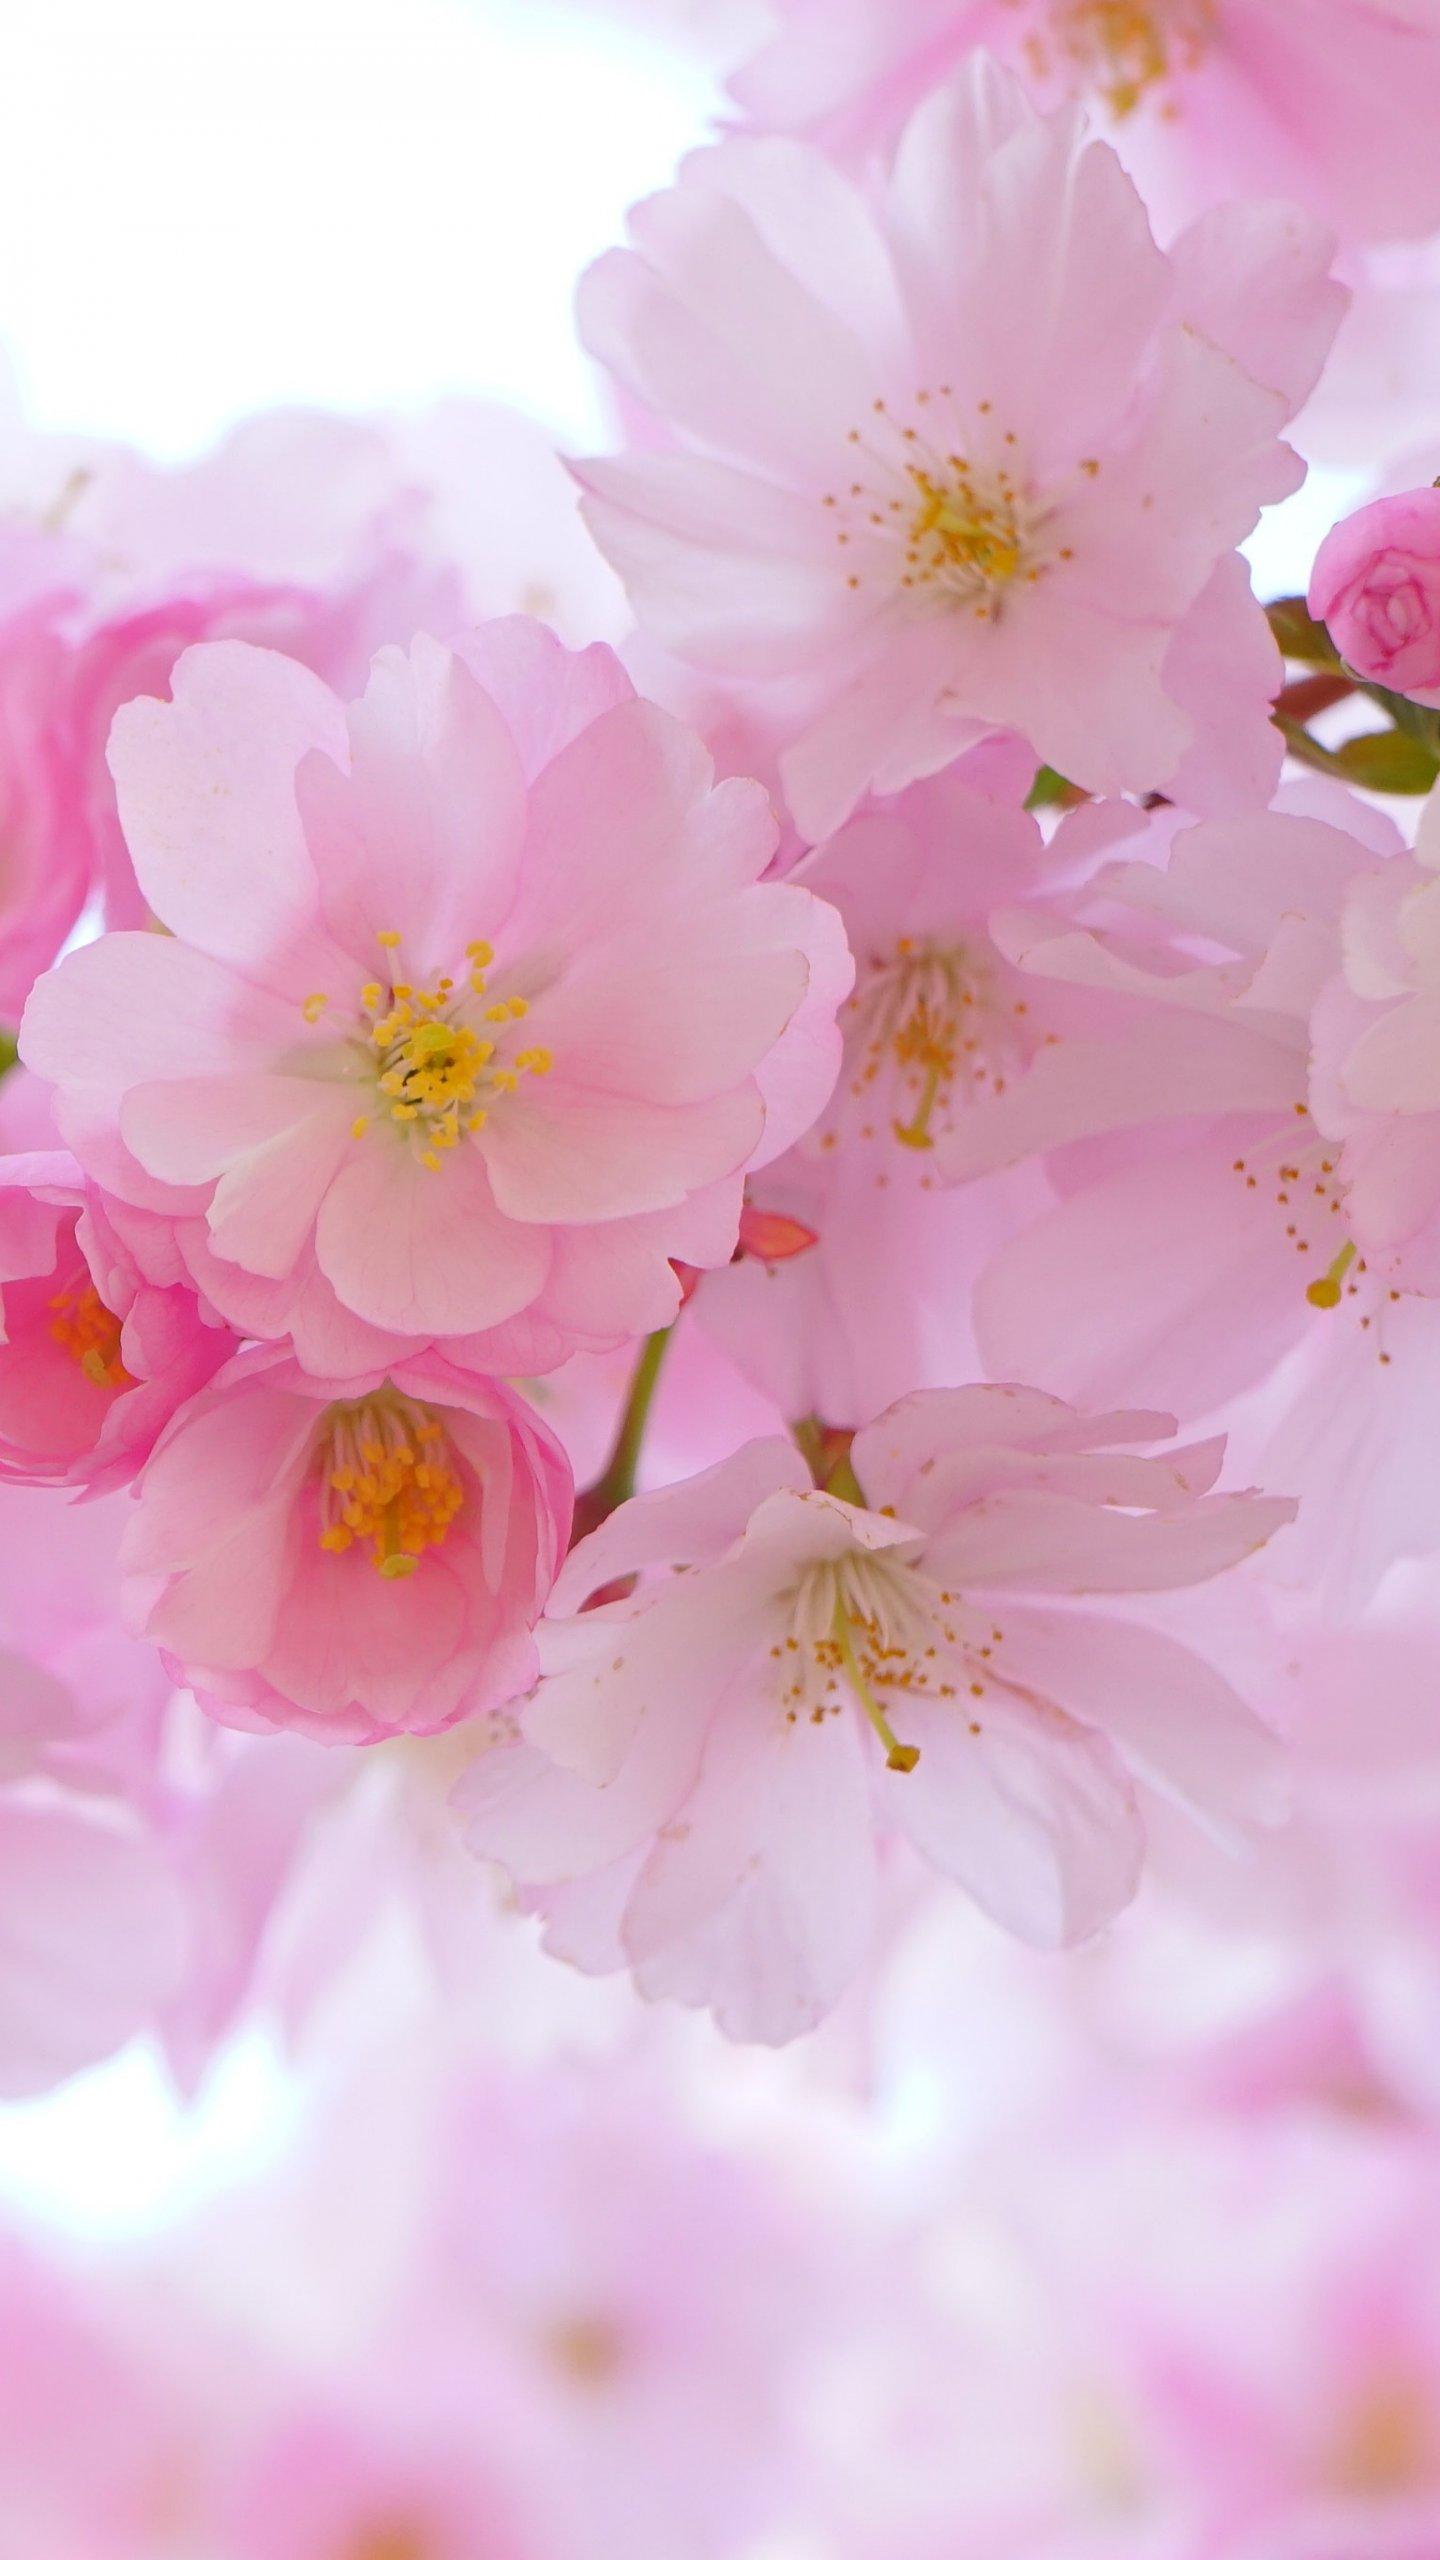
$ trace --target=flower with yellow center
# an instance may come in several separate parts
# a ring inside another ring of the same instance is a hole
[[[412,1575],[426,1549],[442,1545],[467,1496],[444,1428],[433,1412],[392,1388],[328,1409],[317,1456],[321,1480],[319,1545],[328,1553],[346,1553],[357,1541],[369,1546],[376,1570],[387,1580]]]
[[[822,497],[837,546],[846,557],[848,587],[882,598],[898,589],[916,608],[969,612],[983,621],[999,620],[1011,590],[1036,584],[1052,564],[1072,555],[1045,538],[1053,504],[1038,497],[1022,468],[1016,435],[996,425],[993,403],[985,398],[965,408],[948,384],[917,390],[908,409],[877,397],[866,427],[848,430],[853,476]]]
[[[1283,1224],[1285,1238],[1298,1260],[1309,1307],[1327,1313],[1344,1308],[1372,1339],[1379,1366],[1390,1367],[1393,1356],[1387,1342],[1387,1316],[1405,1294],[1374,1275],[1348,1229],[1345,1191],[1335,1149],[1317,1132],[1304,1102],[1295,1104],[1294,1119],[1232,1160],[1232,1171],[1247,1191],[1270,1199]]]
[[[846,1097],[861,1107],[886,1097],[885,1129],[904,1147],[925,1153],[935,1145],[936,1125],[948,1127],[956,1104],[1000,1093],[1026,1054],[1021,1022],[1028,1005],[1005,992],[986,953],[965,943],[901,936],[890,954],[873,955],[842,1015],[846,1033]],[[879,1134],[879,1117],[862,1121],[861,1136]]]
[[[399,933],[387,930],[376,937],[388,956],[385,975],[366,981],[358,991],[353,1039],[363,1061],[362,1072],[373,1078],[377,1110],[356,1115],[351,1136],[361,1140],[377,1122],[412,1135],[422,1164],[436,1171],[444,1155],[483,1130],[495,1100],[516,1089],[524,1074],[548,1075],[554,1060],[544,1046],[513,1046],[513,1031],[529,1012],[529,1000],[518,993],[492,999],[486,974],[494,958],[492,946],[480,940],[468,945],[466,982],[442,974],[432,986],[418,986],[398,972]],[[317,1024],[328,1014],[329,998],[318,992],[306,998],[302,1010],[308,1024]]]
[[[938,1585],[915,1566],[882,1554],[851,1553],[810,1569],[796,1590],[790,1635],[773,1656],[790,1668],[781,1696],[788,1722],[816,1722],[857,1706],[880,1741],[889,1771],[907,1775],[919,1765],[920,1749],[899,1736],[891,1719],[909,1696],[951,1704],[962,1702],[972,1735],[983,1731],[974,1707],[984,1696],[1001,1630],[989,1627],[982,1641],[962,1624],[959,1595]]]

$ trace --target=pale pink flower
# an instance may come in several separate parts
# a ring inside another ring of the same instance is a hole
[[[1320,998],[1314,1015],[1313,1105],[1318,1123],[1339,1146],[1348,1228],[1369,1269],[1393,1287],[1434,1300],[1440,1293],[1440,1054],[1440,799],[1431,799],[1422,817],[1414,854],[1355,882],[1342,923],[1342,967]]]
[[[1426,488],[1374,500],[1335,526],[1319,548],[1310,584],[1309,611],[1327,626],[1340,656],[1360,677],[1434,707],[1440,704],[1440,489]]]
[[[53,1497],[32,1488],[0,1486],[0,1530],[8,1565],[0,1598],[0,2098],[29,2098],[94,2065],[152,2023],[179,1983],[187,1955],[187,1914],[158,1813],[155,1765],[166,1684],[155,1657],[120,1631],[115,1551],[120,1525],[116,1504],[96,1502],[57,1520]]]
[[[1050,843],[1010,794],[982,789],[984,750],[954,768],[853,819],[790,875],[837,907],[856,960],[857,983],[840,1014],[845,1059],[834,1092],[812,1131],[750,1183],[750,1202],[815,1232],[814,1246],[786,1261],[750,1254],[706,1279],[694,1302],[698,1320],[786,1415],[853,1427],[913,1387],[959,1385],[980,1366],[967,1314],[975,1280],[997,1247],[1045,1204],[1034,1173],[958,1190],[936,1176],[947,1133],[978,1099],[1007,1088],[1047,1041],[1086,1022],[1086,996],[1039,986],[1004,957],[987,930],[991,908],[1044,898],[1100,859],[1106,832],[1090,813],[1062,825]]]
[[[426,2182],[427,2226],[418,2272],[432,2298],[492,2332],[496,2360],[514,2395],[513,2446],[542,2551],[573,2560],[612,2560],[620,2517],[633,2560],[670,2560],[679,2552],[726,2560],[775,2522],[803,2480],[803,2401],[828,2330],[847,2306],[846,2261],[802,2195],[685,2127],[664,2072],[632,2049],[617,2066],[593,2060],[528,2074],[474,2071],[451,2088]]]
[[[1230,1831],[1274,1812],[1273,1745],[1227,1683],[1192,1652],[1131,1616],[1073,1606],[1078,1599],[1158,1591],[1203,1582],[1263,1544],[1294,1506],[1253,1494],[1211,1497],[1222,1444],[1145,1457],[1130,1450],[1172,1426],[1134,1412],[1090,1420],[1029,1389],[985,1387],[910,1396],[854,1439],[856,1502],[816,1488],[796,1448],[782,1441],[753,1443],[703,1476],[625,1506],[573,1552],[539,1637],[546,1677],[470,1770],[458,1797],[472,1848],[495,1859],[550,1912],[549,1944],[591,1971],[630,1965],[642,1994],[711,2006],[727,2033],[778,2043],[816,2024],[862,1965],[874,1934],[878,1844],[898,1833],[1004,1926],[1041,1945],[1065,1945],[1100,1928],[1132,1895],[1145,1852],[1136,1776]],[[586,1606],[610,1584],[639,1572],[636,1594]]]
[[[775,33],[729,85],[749,122],[763,130],[804,134],[845,155],[862,154],[891,140],[914,105],[976,47],[986,46],[1017,67],[1044,101],[1078,97],[1111,138],[1164,220],[1264,188],[1293,196],[1359,241],[1428,233],[1440,222],[1440,194],[1426,106],[1440,72],[1440,35],[1429,0],[767,0]]]
[[[632,247],[602,257],[580,288],[584,340],[673,442],[578,466],[592,528],[655,640],[713,674],[801,693],[780,771],[799,828],[812,839],[842,823],[866,788],[894,792],[993,729],[1021,731],[1041,759],[1095,791],[1208,785],[1195,741],[1261,723],[1280,671],[1233,553],[1266,503],[1295,488],[1300,469],[1279,433],[1319,374],[1344,298],[1325,278],[1329,240],[1292,207],[1236,205],[1202,218],[1165,257],[1155,246],[1140,198],[1107,145],[1088,142],[1078,113],[1039,116],[1017,83],[981,56],[913,117],[887,181],[867,198],[816,151],[784,141],[727,144],[687,160],[677,188],[636,208]],[[1222,754],[1209,789],[1234,806],[1234,779]]]
[[[374,2385],[350,2406],[320,2407],[291,2418],[255,2451],[224,2504],[224,2560],[540,2560],[539,2550],[513,2519],[514,2497],[454,2418],[424,2425],[409,2412],[398,2426],[386,2394]]]
[[[116,2330],[90,2262],[81,2270],[50,2242],[48,2265],[38,2253],[34,2232],[22,2238],[0,2231],[0,2364],[7,2381],[0,2403],[0,2478],[5,2483],[0,2545],[6,2559],[64,2553],[68,2560],[170,2560],[173,2501],[164,2494],[178,2476],[182,2434],[187,2455],[194,2444],[174,2395]]]
[[[229,1334],[203,1321],[192,1293],[182,1287],[156,1288],[142,1273],[73,1158],[60,1152],[0,1157],[0,1476],[105,1490],[133,1477],[173,1413],[215,1370],[236,1346]]]
[[[111,935],[71,955],[31,999],[25,1054],[59,1086],[59,1117],[88,1171],[122,1202],[168,1214],[191,1281],[239,1332],[292,1339],[305,1365],[329,1377],[381,1367],[426,1339],[457,1338],[470,1366],[525,1371],[669,1320],[680,1295],[670,1258],[711,1265],[734,1249],[744,1169],[785,1146],[825,1100],[839,1054],[834,1015],[852,973],[837,919],[808,892],[760,880],[775,834],[763,793],[742,781],[713,787],[710,761],[689,732],[638,699],[607,649],[569,655],[538,623],[492,624],[454,653],[429,640],[377,658],[365,698],[348,713],[306,669],[237,643],[186,653],[171,704],[135,703],[117,721],[112,755],[143,895],[168,932]]]
[[[177,1414],[145,1468],[122,1550],[131,1622],[221,1719],[259,1728],[290,1725],[329,1740],[372,1741],[392,1732],[433,1733],[520,1690],[534,1674],[533,1622],[544,1602],[568,1536],[572,1480],[562,1453],[529,1405],[504,1386],[452,1370],[437,1354],[418,1356],[382,1378],[318,1381],[277,1349],[241,1354]]]
[[[946,1141],[938,1171],[961,1180],[1039,1155],[1048,1159],[1060,1197],[1035,1224],[998,1251],[975,1292],[975,1328],[991,1374],[1013,1376],[1019,1364],[1051,1391],[1098,1403],[1123,1392],[1166,1403],[1191,1422],[1247,1395],[1227,1425],[1248,1466],[1301,1495],[1300,1524],[1276,1550],[1275,1571],[1312,1584],[1332,1608],[1362,1599],[1397,1556],[1432,1552],[1440,1488],[1440,1309],[1388,1278],[1384,1253],[1371,1258],[1339,1140],[1328,1136],[1330,1084],[1312,1071],[1312,1019],[1323,1022],[1340,961],[1342,916],[1383,912],[1391,883],[1413,877],[1392,822],[1332,785],[1305,783],[1253,820],[1180,832],[1162,861],[1173,818],[1159,824],[1147,859],[1114,866],[1045,922],[1032,911],[992,917],[996,938],[1023,969],[1106,1000],[1109,1023],[1044,1050],[1029,1075],[972,1111]],[[1406,1194],[1384,1156],[1402,1145],[1394,1123],[1377,1118],[1356,1142],[1375,1156],[1377,1201],[1419,1215],[1426,1193],[1420,1172]]]
[[[446,637],[501,614],[522,610],[554,624],[571,643],[619,638],[628,620],[623,591],[594,548],[579,517],[576,493],[549,435],[527,416],[492,404],[456,399],[402,421],[366,421],[287,411],[247,420],[193,465],[163,471],[131,457],[128,469],[112,468],[75,508],[94,555],[69,690],[74,741],[112,925],[143,923],[147,915],[125,843],[104,752],[115,711],[142,693],[165,697],[179,652],[198,641],[237,638],[278,649],[308,666],[345,699],[363,689],[373,652],[424,630]]]

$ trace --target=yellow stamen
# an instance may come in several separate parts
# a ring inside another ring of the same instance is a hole
[[[985,584],[1008,585],[1021,565],[1022,549],[1016,505],[1010,486],[997,481],[992,490],[972,475],[964,460],[952,464],[954,481],[942,482],[917,466],[911,466],[909,475],[921,499],[911,523],[908,558],[912,572],[923,581],[950,571],[969,573]]]
[[[330,997],[324,992],[316,991],[306,996],[301,1009],[304,1018],[308,1024],[316,1024],[328,1005]]]
[[[49,1299],[51,1338],[69,1352],[87,1379],[97,1387],[109,1390],[124,1388],[134,1383],[120,1356],[121,1320],[100,1298],[93,1285],[77,1283]]]
[[[388,1387],[356,1405],[332,1406],[319,1454],[321,1520],[317,1541],[325,1553],[344,1553],[357,1541],[368,1542],[376,1570],[388,1581],[408,1577],[427,1548],[441,1545],[465,1502],[465,1490],[441,1425],[427,1409]]]
[[[1306,1291],[1307,1302],[1318,1309],[1333,1309],[1341,1303],[1343,1280],[1356,1256],[1357,1246],[1349,1241],[1337,1254],[1325,1273],[1309,1285]]]
[[[837,1597],[832,1624],[832,1632],[850,1684],[886,1751],[886,1765],[892,1772],[907,1774],[917,1766],[920,1756],[918,1747],[901,1743],[896,1736],[863,1670],[856,1653],[850,1621],[842,1600]]]

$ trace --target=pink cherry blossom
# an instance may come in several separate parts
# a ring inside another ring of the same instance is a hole
[[[125,844],[104,752],[115,711],[140,694],[165,695],[178,654],[197,641],[236,638],[276,648],[304,663],[345,698],[363,688],[372,654],[385,643],[407,643],[419,629],[445,636],[511,610],[537,614],[574,642],[619,638],[626,620],[623,592],[589,541],[553,440],[531,419],[496,405],[455,399],[402,422],[345,420],[300,412],[247,420],[198,461],[180,469],[110,468],[76,505],[74,520],[93,550],[70,687],[72,727],[112,925],[143,923],[147,914]]]
[[[8,1564],[0,1604],[0,2097],[30,2098],[100,2061],[150,2025],[177,1988],[188,1956],[187,1913],[160,1817],[155,1769],[167,1683],[152,1653],[127,1639],[119,1627],[115,1553],[121,1523],[115,1503],[96,1502],[57,1521],[53,1497],[27,1487],[0,1486],[0,1531]]]
[[[522,1689],[535,1673],[531,1627],[546,1597],[568,1534],[572,1482],[561,1452],[531,1408],[505,1387],[458,1372],[430,1353],[368,1380],[318,1381],[277,1349],[242,1354],[179,1411],[144,1469],[123,1549],[131,1622],[221,1719],[253,1727],[293,1726],[327,1740],[372,1741],[394,1732],[433,1733]]]
[[[78,572],[75,559],[60,541],[8,526],[0,531],[0,1028],[15,1025],[34,979],[50,965],[79,915],[92,884],[94,855],[77,773],[68,690],[69,651],[62,630]]]
[[[1168,1402],[1190,1422],[1229,1407],[1228,1429],[1260,1477],[1301,1495],[1300,1524],[1277,1548],[1274,1567],[1337,1609],[1362,1600],[1396,1557],[1433,1551],[1433,1452],[1440,1423],[1440,1328],[1430,1299],[1404,1292],[1368,1250],[1354,1183],[1330,1124],[1311,1028],[1327,1019],[1346,912],[1383,914],[1391,880],[1410,879],[1393,824],[1330,784],[1304,784],[1253,820],[1174,833],[1173,817],[1160,822],[1147,859],[1116,865],[1045,923],[1032,912],[992,918],[998,941],[1025,970],[1105,997],[1109,1024],[1048,1048],[1028,1076],[974,1110],[946,1141],[938,1171],[959,1180],[1038,1155],[1048,1159],[1059,1195],[1051,1209],[997,1253],[975,1292],[975,1328],[991,1374],[1013,1375],[1019,1362],[1051,1391],[1098,1402],[1121,1391]],[[1384,1171],[1395,1124],[1377,1122],[1359,1144],[1376,1149],[1378,1196],[1417,1205]]]
[[[1310,612],[1326,624],[1341,656],[1359,676],[1434,707],[1440,704],[1440,489],[1426,488],[1375,500],[1335,526],[1317,553],[1309,594]]]
[[[1414,858],[1396,861],[1355,882],[1342,923],[1342,968],[1318,1000],[1314,1022],[1313,1103],[1318,1123],[1339,1145],[1349,1228],[1369,1268],[1394,1287],[1432,1299],[1440,1295],[1440,1180],[1433,1161],[1440,1122],[1440,961],[1435,940],[1440,908],[1440,802],[1431,800],[1423,815]]]
[[[454,653],[429,640],[377,658],[364,699],[349,711],[294,662],[235,643],[194,650],[178,663],[172,704],[135,703],[117,719],[113,752],[125,824],[144,896],[169,933],[114,934],[71,955],[31,999],[26,1058],[59,1087],[59,1116],[83,1164],[118,1201],[167,1214],[192,1283],[238,1332],[291,1338],[306,1365],[329,1377],[381,1366],[427,1339],[457,1338],[475,1367],[540,1370],[573,1348],[663,1324],[679,1301],[671,1256],[705,1266],[734,1249],[744,1168],[779,1151],[814,1115],[832,1084],[851,965],[835,916],[805,891],[761,881],[775,829],[756,786],[713,781],[698,741],[636,697],[608,650],[569,655],[539,624],[493,624]]]
[[[1233,554],[1266,503],[1294,489],[1299,468],[1279,433],[1317,377],[1344,299],[1325,278],[1329,240],[1293,208],[1236,206],[1207,215],[1162,257],[1130,180],[1074,112],[1040,117],[1018,84],[981,56],[915,114],[886,183],[867,198],[816,151],[783,141],[727,144],[686,161],[678,187],[635,210],[632,247],[603,257],[581,286],[584,340],[672,441],[579,467],[591,529],[627,584],[642,625],[666,647],[711,673],[799,696],[780,770],[798,827],[812,839],[843,823],[866,788],[889,792],[947,763],[979,733],[1019,730],[1038,756],[1093,791],[1206,785],[1207,767],[1189,754],[1207,726],[1215,666],[1225,669],[1228,717],[1257,729],[1280,672]],[[1222,752],[1208,787],[1234,797]]]
[[[1425,0],[1123,0],[857,0],[767,0],[775,33],[730,84],[749,121],[763,130],[804,134],[850,156],[889,141],[927,90],[977,47],[986,45],[1020,69],[1042,99],[1081,98],[1166,219],[1258,189],[1291,195],[1358,240],[1427,233],[1440,221],[1440,195],[1423,103],[1440,71],[1440,35]]]
[[[859,1503],[817,1489],[793,1445],[756,1442],[698,1478],[627,1505],[573,1552],[540,1635],[545,1678],[464,1780],[459,1799],[472,1848],[495,1859],[550,1912],[549,1944],[592,1971],[629,1964],[643,1994],[711,2006],[728,2034],[779,2043],[815,2024],[862,1965],[873,1935],[879,1841],[898,1833],[1004,1926],[1041,1945],[1066,1945],[1100,1928],[1132,1895],[1145,1853],[1136,1777],[1230,1831],[1275,1812],[1272,1744],[1233,1690],[1194,1653],[1133,1617],[1073,1602],[1199,1584],[1251,1553],[1293,1514],[1292,1503],[1255,1494],[1211,1496],[1222,1444],[1148,1457],[1131,1450],[1171,1428],[1163,1418],[1125,1413],[1092,1420],[1028,1389],[986,1387],[914,1394],[856,1436],[851,1457]],[[639,1571],[634,1597],[585,1603]]]
[[[817,849],[792,876],[838,908],[857,962],[857,985],[839,1015],[846,1050],[840,1080],[813,1130],[750,1184],[751,1203],[815,1232],[811,1250],[780,1264],[750,1254],[705,1281],[695,1301],[699,1321],[787,1415],[853,1427],[915,1386],[958,1385],[979,1366],[967,1312],[976,1279],[997,1246],[1045,1205],[1036,1175],[992,1179],[981,1189],[947,1187],[934,1170],[947,1133],[977,1099],[1006,1086],[1061,1029],[1072,1033],[1086,1020],[1086,996],[1037,986],[1003,956],[987,930],[990,909],[1045,895],[1100,859],[1104,831],[1086,816],[1062,826],[1047,849],[1037,823],[1008,796],[981,790],[985,750],[859,816]]]
[[[513,2518],[514,2497],[489,2472],[452,2421],[427,2428],[411,2423],[398,2427],[378,2391],[373,2406],[309,2412],[278,2428],[245,2463],[235,2489],[223,2500],[226,2560],[477,2560],[541,2560],[534,2544]]]
[[[235,1345],[226,1333],[202,1321],[193,1295],[182,1287],[158,1288],[148,1283],[72,1158],[60,1153],[0,1156],[0,1475],[105,1490],[133,1477],[173,1413],[219,1366]]]

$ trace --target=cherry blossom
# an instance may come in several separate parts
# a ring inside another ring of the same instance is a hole
[[[233,643],[186,654],[171,705],[134,704],[115,725],[122,812],[146,897],[169,934],[113,934],[73,954],[31,998],[24,1038],[27,1060],[57,1083],[61,1122],[88,1171],[122,1202],[169,1215],[193,1285],[240,1333],[292,1338],[305,1364],[331,1376],[378,1366],[424,1339],[457,1338],[472,1366],[542,1369],[574,1347],[663,1324],[679,1300],[670,1257],[713,1264],[734,1249],[744,1168],[776,1152],[815,1114],[833,1079],[850,962],[834,915],[804,891],[757,880],[775,841],[763,794],[740,782],[713,786],[704,750],[672,721],[638,700],[608,651],[569,656],[538,624],[493,625],[458,655],[430,641],[378,658],[364,700],[349,712],[295,662]]]
[[[815,1487],[795,1447],[758,1442],[686,1484],[630,1503],[576,1549],[558,1582],[540,1639],[545,1678],[465,1777],[459,1799],[472,1848],[497,1860],[552,1913],[548,1943],[592,1971],[629,1963],[644,1994],[711,2006],[729,2034],[781,2043],[824,2015],[862,1964],[874,1930],[879,1838],[898,1833],[1004,1926],[1037,1944],[1067,1945],[1099,1928],[1132,1896],[1145,1852],[1136,1776],[1232,1831],[1276,1812],[1274,1751],[1262,1725],[1199,1656],[1136,1620],[1072,1601],[1200,1584],[1251,1553],[1293,1514],[1289,1501],[1255,1494],[1212,1496],[1221,1444],[1154,1457],[1130,1451],[1171,1428],[1163,1417],[1130,1413],[1090,1419],[1028,1389],[986,1387],[912,1395],[854,1437],[855,1501]],[[643,1579],[631,1599],[599,1596],[637,1570]],[[682,1570],[657,1584],[642,1576],[660,1565]]]
[[[1427,0],[1165,0],[832,0],[766,0],[774,34],[731,82],[732,95],[760,129],[805,134],[850,157],[891,139],[918,100],[972,49],[984,45],[1012,63],[1042,101],[1080,97],[1125,159],[1163,220],[1266,187],[1295,197],[1359,241],[1428,233],[1440,222],[1440,197],[1421,100],[1436,75],[1440,38]]]
[[[222,1717],[250,1726],[292,1725],[331,1740],[373,1740],[392,1731],[434,1732],[523,1689],[535,1669],[530,1629],[548,1591],[569,1527],[570,1472],[550,1434],[516,1394],[424,1355],[372,1380],[320,1382],[277,1349],[241,1354],[177,1413],[145,1467],[122,1549],[133,1625],[158,1645],[174,1673]]]
[[[1169,787],[1201,734],[1262,721],[1279,674],[1231,556],[1267,504],[1294,489],[1300,470],[1279,433],[1318,375],[1344,299],[1326,279],[1329,239],[1291,207],[1234,206],[1205,217],[1164,258],[1120,164],[1073,113],[1039,116],[1017,84],[981,56],[915,113],[883,190],[867,198],[816,151],[789,142],[731,143],[687,160],[677,188],[636,208],[630,247],[599,260],[581,287],[585,343],[657,422],[647,449],[577,465],[595,538],[625,579],[643,626],[677,655],[729,680],[783,682],[802,697],[780,771],[800,831],[815,838],[845,820],[866,788],[889,792],[947,763],[980,733],[1018,729],[1042,760],[1094,791]],[[1204,762],[1188,766],[1187,790],[1207,790]]]
[[[230,1335],[203,1320],[192,1293],[181,1287],[154,1287],[139,1268],[72,1158],[57,1152],[0,1157],[0,1474],[107,1490],[134,1475],[173,1414],[235,1348]]]

